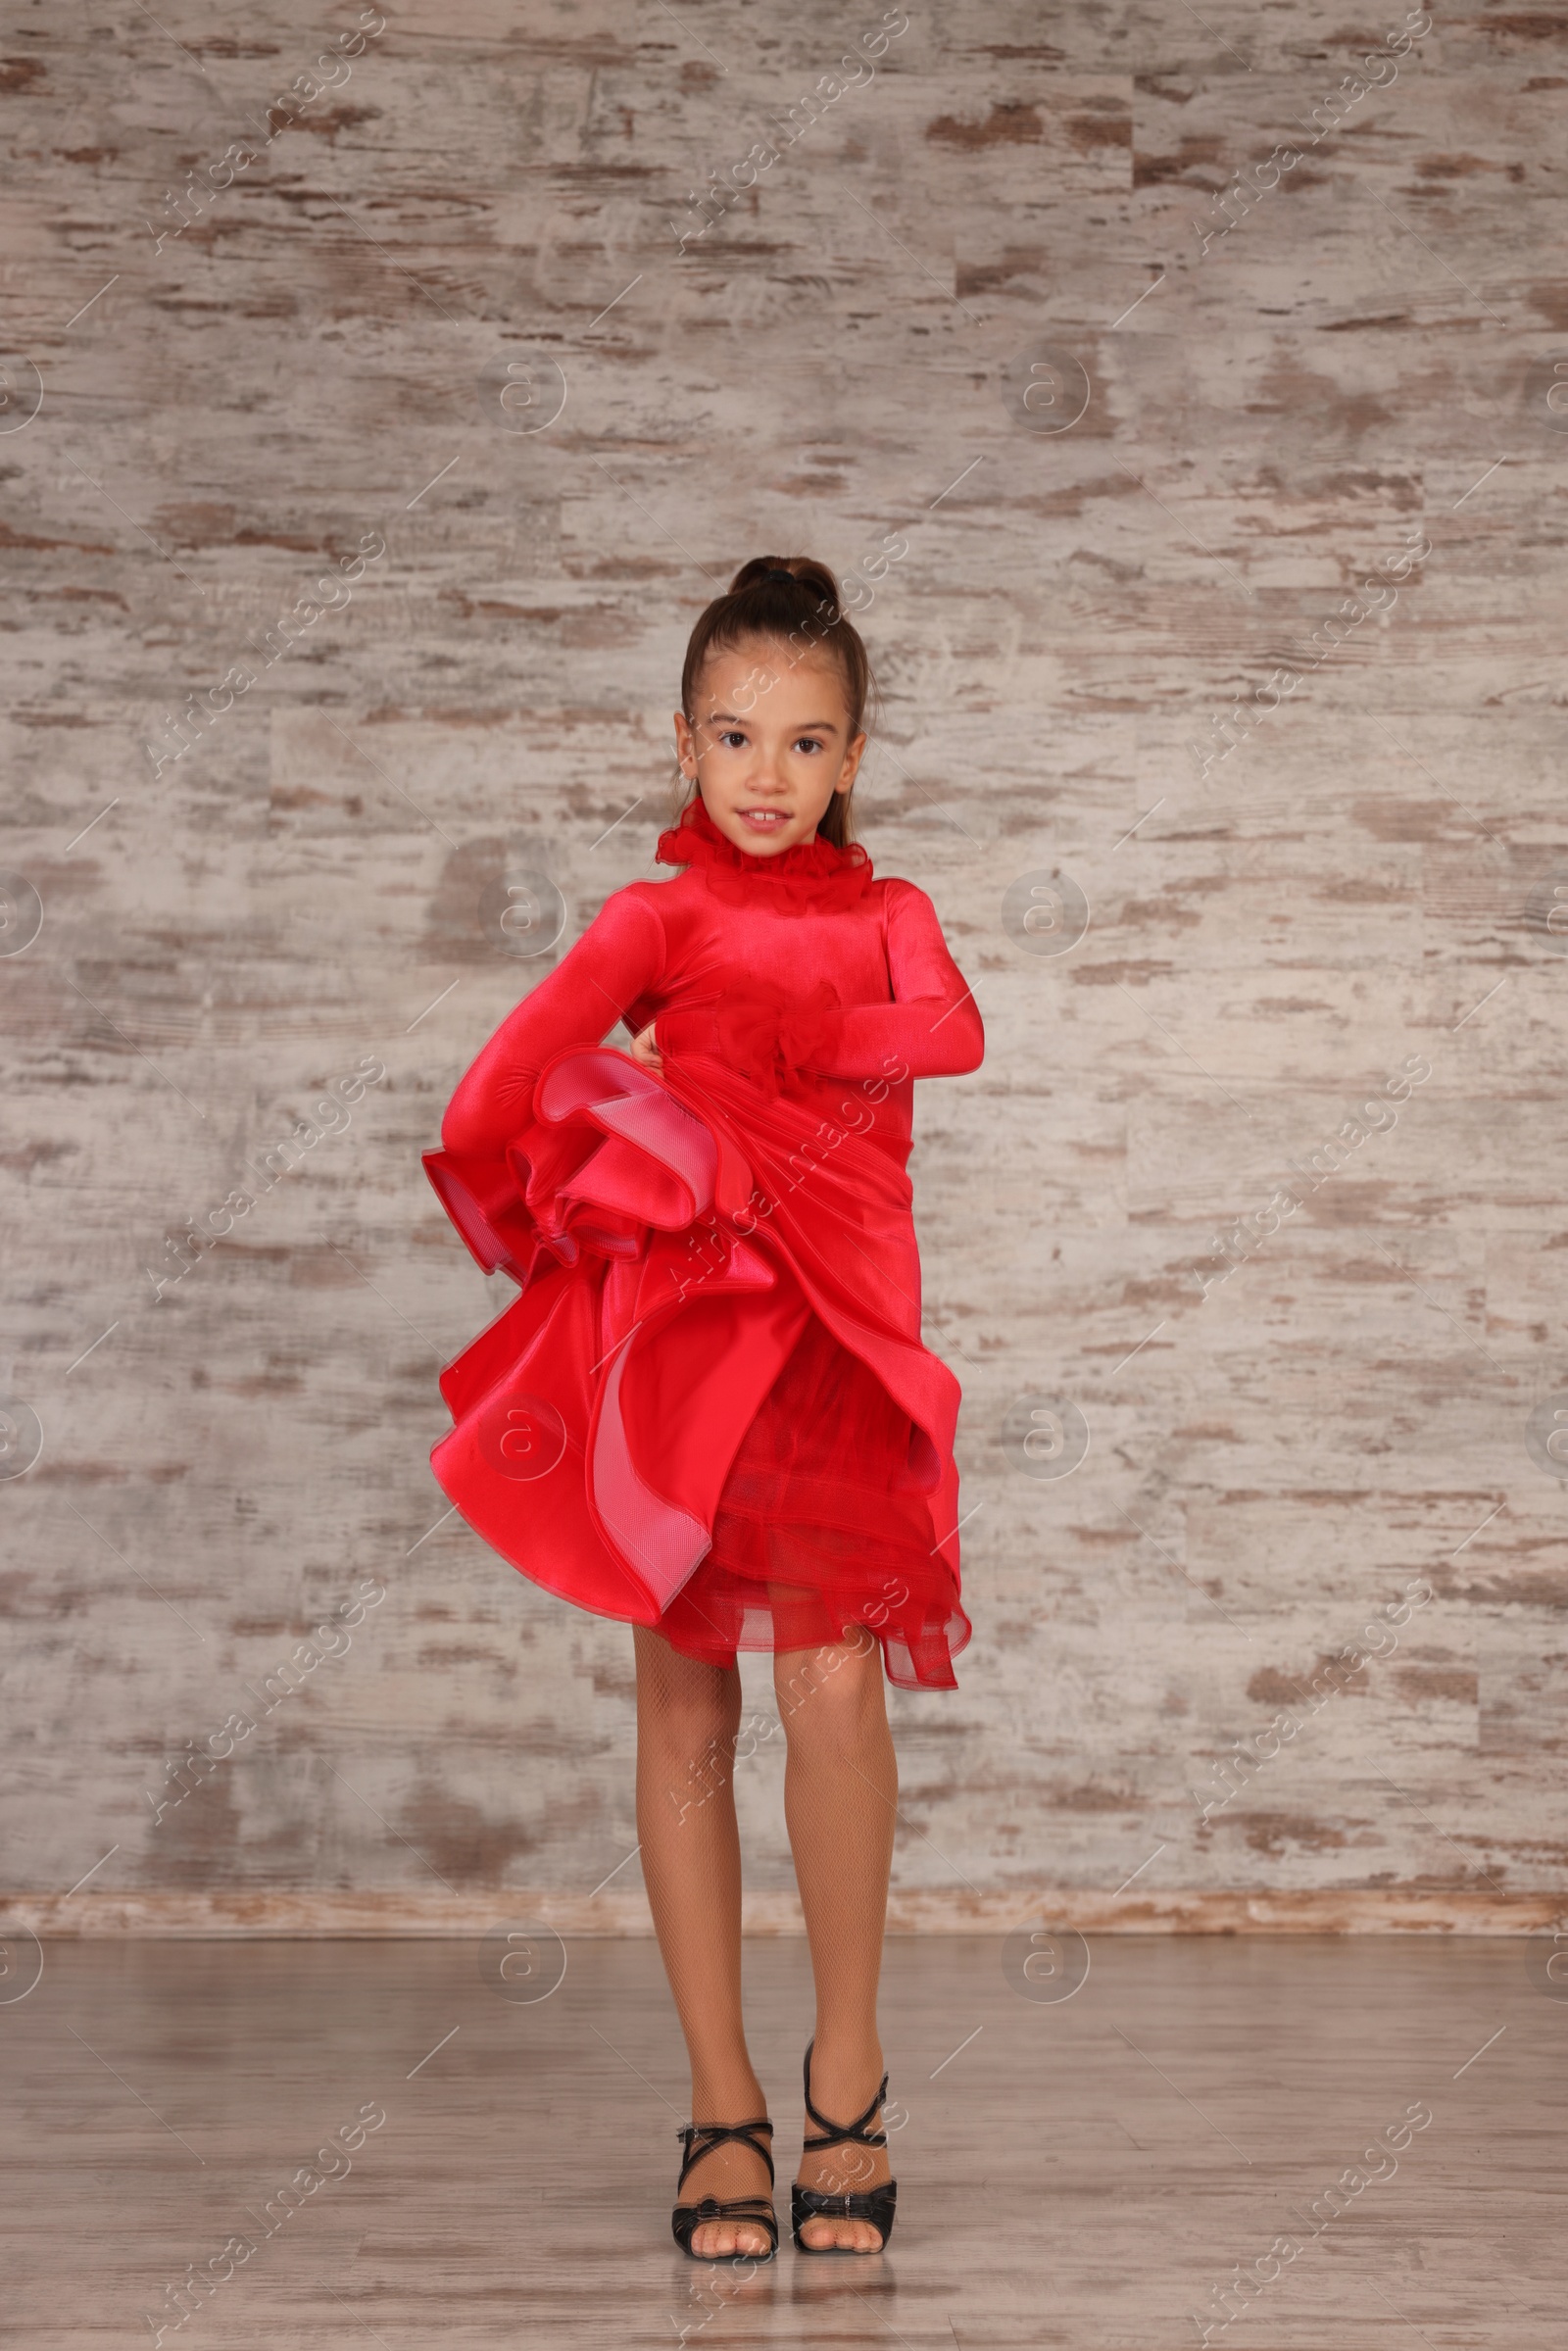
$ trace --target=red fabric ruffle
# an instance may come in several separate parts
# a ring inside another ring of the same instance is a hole
[[[761,906],[789,913],[851,906],[860,899],[875,874],[869,855],[859,842],[838,848],[819,834],[777,853],[748,853],[719,830],[699,794],[683,810],[676,826],[661,833],[656,846],[656,862],[701,866],[710,889],[725,903]]]

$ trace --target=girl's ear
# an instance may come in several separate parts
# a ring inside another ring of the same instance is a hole
[[[867,734],[863,730],[851,739],[847,747],[843,774],[834,788],[842,793],[850,790],[855,782],[867,741]]]

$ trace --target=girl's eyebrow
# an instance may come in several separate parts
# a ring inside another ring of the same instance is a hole
[[[792,737],[808,732],[836,733],[840,731],[834,723],[826,720],[805,722],[792,730]],[[740,724],[744,722],[738,714],[722,711],[711,711],[708,723],[713,725],[720,723]]]

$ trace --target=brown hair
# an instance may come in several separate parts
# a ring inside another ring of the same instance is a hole
[[[865,644],[842,606],[837,581],[828,566],[811,559],[763,556],[748,560],[735,574],[728,592],[708,604],[693,629],[684,660],[681,684],[682,710],[691,723],[697,680],[709,656],[756,638],[776,640],[793,649],[796,661],[822,646],[836,662],[844,688],[851,738],[861,731],[867,709],[878,693]],[[817,829],[818,837],[843,848],[853,840],[851,792],[835,792]],[[696,795],[696,788],[678,776],[671,798],[672,822]]]

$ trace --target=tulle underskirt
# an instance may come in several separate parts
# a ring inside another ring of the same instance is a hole
[[[930,1445],[860,1358],[842,1346],[813,1314],[742,1441],[715,1514],[712,1545],[656,1628],[681,1654],[726,1667],[739,1649],[779,1651],[818,1647],[864,1624],[880,1641],[888,1679],[900,1687],[956,1688],[952,1662],[972,1632],[932,1526],[928,1490]]]

